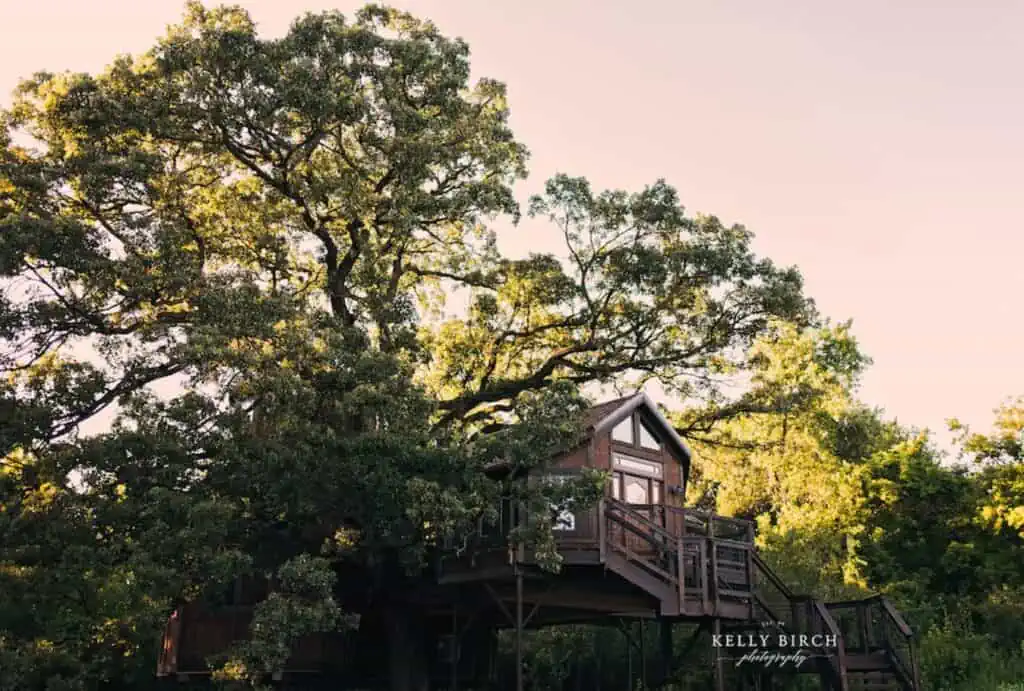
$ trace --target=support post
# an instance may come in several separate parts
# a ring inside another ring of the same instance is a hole
[[[646,634],[646,622],[642,618],[639,623],[640,633],[639,649],[640,661],[640,670],[641,688],[645,691],[647,691],[647,669],[646,646],[645,642]]]
[[[622,631],[627,643],[627,691],[633,691],[633,642],[631,638],[629,630],[622,624]]]
[[[862,652],[867,653],[871,652],[873,645],[877,645],[877,642],[873,640],[869,626],[869,614],[866,607],[861,602],[856,607],[856,614],[857,618],[859,643],[858,647]]]
[[[523,577],[521,569],[517,562],[515,566],[516,580],[516,687],[517,691],[524,691],[523,664]]]
[[[725,691],[724,667],[722,651],[722,647],[714,647],[714,687],[715,691]],[[715,618],[712,625],[712,632],[715,637],[721,634],[721,619]]]
[[[451,647],[450,651],[451,657],[451,687],[452,691],[457,691],[458,687],[458,649],[461,637],[459,634],[457,614],[457,604],[452,608],[452,626]]]
[[[673,674],[673,634],[671,622],[663,618],[659,623],[660,625],[660,634],[662,673],[661,685],[666,684]]]

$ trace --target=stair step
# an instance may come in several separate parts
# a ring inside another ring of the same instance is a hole
[[[848,675],[849,686],[849,691],[900,691],[902,687],[898,680],[894,675],[881,672],[875,672],[871,673],[852,673]]]

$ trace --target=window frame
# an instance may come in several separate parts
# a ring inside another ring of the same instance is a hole
[[[610,432],[610,438],[613,443],[651,453],[659,453],[664,451],[665,444],[660,433],[656,432],[653,425],[645,420],[646,416],[639,411],[633,411],[630,415],[614,425]],[[627,422],[630,436],[629,442],[617,437],[617,433]],[[657,446],[646,445],[643,438],[645,433]]]

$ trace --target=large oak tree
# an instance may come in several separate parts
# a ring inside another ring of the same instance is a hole
[[[525,176],[527,151],[509,129],[505,87],[492,79],[471,82],[467,46],[410,15],[371,5],[350,18],[332,12],[301,17],[281,39],[261,39],[244,10],[190,5],[185,18],[143,56],[117,58],[103,74],[38,74],[21,85],[0,134],[0,368],[6,376],[0,386],[0,688],[95,688],[97,684],[140,683],[152,674],[150,650],[171,607],[249,570],[278,573],[281,589],[260,611],[263,635],[240,649],[223,673],[251,679],[280,663],[295,635],[339,625],[342,606],[325,556],[355,564],[378,602],[389,603],[439,537],[491,508],[498,488],[480,470],[495,458],[535,466],[575,439],[581,387],[657,380],[680,400],[705,406],[687,418],[688,433],[706,432],[719,419],[776,404],[765,392],[730,400],[721,382],[751,370],[751,344],[781,319],[802,325],[816,320],[798,273],[754,256],[746,229],[684,214],[675,189],[660,181],[638,192],[594,192],[584,179],[558,175],[527,208],[566,241],[564,255],[509,259],[497,250],[494,219],[520,216],[512,185]],[[437,307],[453,287],[471,291],[466,315],[443,319]],[[113,421],[98,434],[79,434],[106,414]],[[394,687],[413,688],[418,682],[398,669]]]

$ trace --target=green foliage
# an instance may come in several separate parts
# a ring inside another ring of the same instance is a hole
[[[336,577],[329,561],[303,554],[281,565],[277,573],[278,588],[255,607],[250,639],[238,643],[223,655],[225,660],[217,664],[218,673],[214,677],[220,681],[243,682],[255,685],[265,682],[272,673],[283,669],[295,642],[307,634],[339,629],[342,625],[342,613],[334,597]]]

